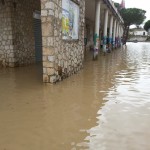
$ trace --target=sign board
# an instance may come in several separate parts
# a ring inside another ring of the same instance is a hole
[[[78,39],[79,25],[79,6],[77,4],[70,0],[62,0],[62,38],[65,40],[76,40]]]

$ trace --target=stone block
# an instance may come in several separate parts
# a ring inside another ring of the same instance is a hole
[[[54,39],[52,37],[48,37],[47,40],[47,45],[50,46],[54,46]]]
[[[7,45],[5,45],[5,50],[9,50],[9,46]]]
[[[48,61],[50,62],[54,62],[55,60],[55,56],[48,56]]]
[[[49,10],[48,13],[48,15],[54,16],[54,10]]]
[[[47,74],[47,69],[45,68],[43,68],[43,74]]]
[[[55,83],[56,81],[56,76],[50,76],[50,83]]]
[[[43,56],[42,59],[44,62],[47,61],[48,61],[47,56]]]
[[[59,61],[60,60],[62,60],[62,56],[63,57],[60,53],[58,56]]]
[[[9,56],[9,57],[14,58],[14,53],[10,53]]]
[[[47,16],[48,15],[48,11],[46,10],[41,10],[41,16]]]
[[[46,61],[48,62],[43,62],[43,67],[48,68],[53,68],[54,67],[54,63],[52,62],[50,62]]]
[[[55,72],[54,68],[47,68],[47,74],[50,75],[54,75],[55,73]]]
[[[42,16],[41,19],[42,24],[44,22],[46,22],[47,18],[47,17]]]
[[[54,3],[52,2],[46,2],[45,5],[46,10],[47,9],[51,9],[54,10]]]
[[[49,56],[54,55],[54,48],[50,47],[43,47],[43,55],[45,55]]]
[[[47,37],[42,37],[42,45],[44,46],[48,46],[47,43]]]
[[[53,36],[54,34],[54,30],[53,32],[54,28],[51,22],[45,22],[43,23],[42,24],[42,36]]]
[[[12,40],[10,39],[13,39],[12,35],[10,35],[9,34],[8,39]]]
[[[47,83],[51,81],[49,81],[49,76],[45,74],[43,74],[43,82]]]

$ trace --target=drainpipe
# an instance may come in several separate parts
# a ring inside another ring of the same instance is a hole
[[[100,21],[100,7],[101,3],[100,5],[100,0],[96,0],[96,5],[95,20],[95,27],[94,42],[94,49],[93,60],[96,60],[98,58],[99,44],[100,43],[99,40],[100,40],[99,37]]]
[[[108,10],[105,10],[105,14],[104,23],[104,31],[103,44],[103,52],[106,53],[107,51],[106,45],[107,43],[107,33],[108,19]]]

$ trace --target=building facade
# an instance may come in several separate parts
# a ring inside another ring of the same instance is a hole
[[[148,33],[145,29],[141,28],[135,28],[131,29],[130,33],[131,35],[140,36],[147,36],[148,34]]]
[[[123,33],[123,21],[112,1],[108,0],[37,0],[32,0],[28,1],[24,0],[1,0],[0,3],[0,65],[7,67],[12,67],[29,65],[35,63],[42,63],[43,67],[43,82],[52,83],[59,81],[79,71],[83,66],[85,47],[88,49],[92,47],[93,49],[93,58],[95,59],[98,55],[100,48],[100,42],[103,38],[103,50],[104,54],[107,50],[107,47],[111,47],[110,48],[119,46],[121,42],[121,37]]]

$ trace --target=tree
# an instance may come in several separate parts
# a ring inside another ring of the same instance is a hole
[[[115,2],[114,4],[115,6],[118,10],[119,11],[121,9],[120,4]]]
[[[147,32],[150,28],[150,20],[149,20],[145,23],[144,28]]]
[[[146,11],[141,9],[135,8],[129,8],[125,9],[126,8],[122,9],[121,8],[120,13],[124,21],[124,26],[125,26],[123,38],[124,39],[124,43],[125,45],[128,37],[128,35],[130,25],[134,25],[139,26],[141,24],[142,24],[146,17],[145,15]]]

